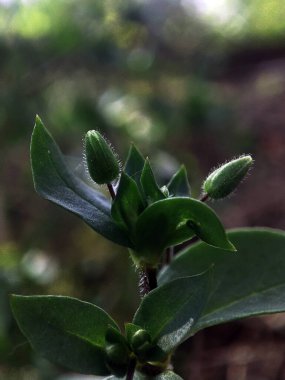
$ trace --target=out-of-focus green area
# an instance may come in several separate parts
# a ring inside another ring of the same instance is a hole
[[[242,153],[252,153],[256,161],[252,174],[231,199],[213,205],[228,227],[260,225],[285,228],[284,184],[285,134],[284,126],[285,76],[285,3],[279,0],[153,0],[145,1],[116,0],[86,1],[66,0],[0,0],[0,141],[1,147],[0,184],[0,379],[36,380],[63,379],[64,371],[54,367],[32,352],[13,321],[8,304],[8,294],[14,292],[24,294],[67,294],[91,301],[104,308],[122,323],[130,320],[137,304],[136,275],[126,252],[118,246],[112,245],[92,231],[77,218],[39,198],[33,189],[29,160],[29,142],[36,112],[41,117],[73,164],[73,157],[82,157],[82,137],[87,130],[97,128],[107,136],[124,162],[130,141],[134,141],[146,155],[150,155],[162,182],[168,180],[180,163],[186,163],[194,195],[198,196],[202,180],[212,167]],[[204,373],[200,379],[214,379]],[[178,371],[183,372],[178,361]]]

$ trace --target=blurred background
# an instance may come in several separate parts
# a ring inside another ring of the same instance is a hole
[[[78,379],[47,362],[32,351],[14,323],[8,304],[8,294],[14,292],[24,294],[65,294],[91,301],[104,308],[119,322],[130,321],[139,301],[136,286],[137,279],[126,251],[106,241],[74,216],[42,199],[34,192],[29,161],[29,143],[35,116],[39,114],[65,153],[72,157],[82,157],[82,137],[87,130],[97,128],[107,136],[124,162],[130,141],[136,142],[145,155],[150,155],[153,165],[161,174],[162,183],[168,180],[181,163],[186,163],[194,196],[199,196],[202,181],[213,167],[243,153],[252,153],[255,160],[254,170],[235,195],[224,201],[212,204],[228,228],[242,226],[265,226],[285,229],[285,204],[284,200],[285,176],[285,2],[281,0],[58,0],[0,0],[0,291],[0,380],[56,380]],[[174,367],[185,380],[285,380],[285,315],[276,315],[217,326],[199,333],[180,348],[174,358]]]

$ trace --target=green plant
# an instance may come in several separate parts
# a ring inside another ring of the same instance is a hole
[[[115,155],[98,132],[88,132],[85,141],[87,167],[92,178],[108,185],[112,199],[111,201],[83,182],[71,172],[61,152],[39,118],[37,117],[31,144],[31,160],[35,187],[38,193],[81,217],[88,225],[111,241],[127,247],[140,275],[139,285],[142,299],[131,323],[125,323],[125,331],[121,332],[115,321],[104,311],[95,305],[72,298],[57,296],[11,296],[11,304],[14,315],[22,331],[36,350],[50,360],[78,372],[106,376],[111,375],[110,379],[180,379],[171,369],[171,357],[177,346],[201,329],[238,318],[284,311],[283,293],[285,286],[285,257],[284,253],[285,233],[268,229],[243,229],[226,232],[214,211],[204,203],[209,197],[220,198],[229,194],[244,177],[252,164],[251,156],[243,156],[224,165],[210,174],[203,185],[204,193],[200,201],[191,197],[187,175],[184,165],[174,175],[169,183],[161,188],[157,184],[148,159],[144,159],[135,146],[131,146],[126,163],[120,173]],[[174,247],[183,242],[189,242],[187,248],[177,253]],[[112,184],[119,177],[117,189]],[[168,264],[161,267],[162,260]]]

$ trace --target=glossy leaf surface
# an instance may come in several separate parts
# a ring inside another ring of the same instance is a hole
[[[106,331],[109,325],[118,328],[113,320],[101,309],[92,304],[68,297],[56,296],[18,296],[14,295],[10,297],[12,310],[22,332],[28,339],[33,347],[37,352],[53,362],[61,365],[79,373],[103,375],[111,373],[105,366],[105,353],[103,348],[105,344],[105,337]]]
[[[193,328],[200,316],[207,300],[209,289],[209,272],[200,275],[189,277],[179,278],[151,291],[148,295],[144,297],[134,317],[133,323],[144,328],[164,351],[169,352],[183,341],[190,335]]]
[[[210,247],[203,243],[199,243],[184,251],[174,259],[168,269],[161,273],[159,281],[162,285],[176,278],[199,273],[214,264],[211,285],[211,290],[208,303],[200,319],[192,332],[214,325],[237,319],[251,316],[285,311],[285,232],[268,229],[243,229],[230,231],[228,235],[235,245],[238,251],[235,255],[230,255],[221,250]]]
[[[127,246],[131,245],[127,237],[117,226],[112,219],[110,213],[111,204],[103,195],[89,186],[72,173],[59,148],[39,118],[37,117],[31,140],[31,161],[34,183],[36,191],[43,197],[57,204],[79,216],[91,227],[96,231],[108,239],[116,243]]]
[[[224,229],[220,221],[212,209],[203,203],[194,199],[182,197],[170,198],[159,201],[151,205],[139,216],[136,228],[137,241],[136,245],[144,255],[150,254],[160,254],[166,247],[186,241],[195,234],[208,244],[219,247],[226,250],[234,250],[233,246],[228,239]]]
[[[186,169],[184,165],[182,165],[179,170],[175,173],[169,182],[167,186],[170,196],[187,196],[187,197],[191,196],[191,191],[189,183]]]

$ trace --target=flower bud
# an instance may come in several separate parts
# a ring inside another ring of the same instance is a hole
[[[129,354],[127,348],[123,345],[117,343],[115,344],[111,344],[106,346],[106,352],[109,363],[110,362],[116,365],[123,365],[127,363],[129,358]]]
[[[110,372],[115,376],[120,378],[125,376],[126,375],[129,361],[126,362],[121,364],[118,364],[113,361],[107,355],[105,363]]]
[[[213,199],[217,199],[225,197],[235,190],[235,189],[243,179],[247,173],[253,162],[253,158],[249,155],[245,155],[247,156],[242,156],[223,165],[214,171],[208,176],[203,185],[203,190],[209,197]]]
[[[89,173],[91,177],[96,183],[101,184],[109,184],[118,177],[119,173],[119,164],[116,157],[111,148],[106,141],[99,132],[94,130],[87,131],[85,138],[85,149],[87,165]]]
[[[150,334],[145,330],[143,329],[139,329],[133,336],[131,340],[131,344],[132,348],[136,353],[140,353],[144,352],[152,347]]]

